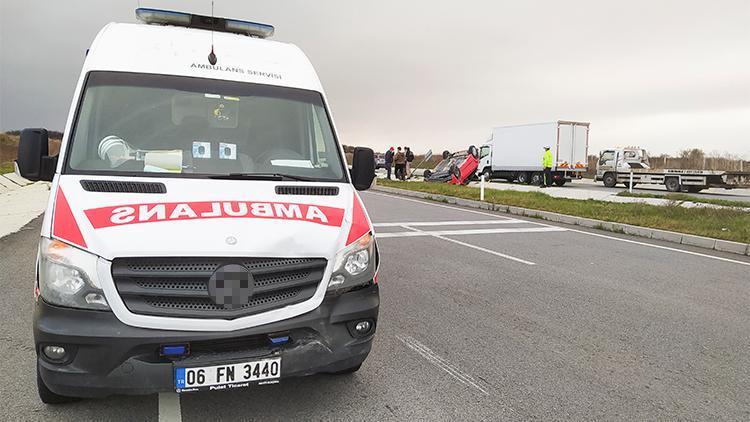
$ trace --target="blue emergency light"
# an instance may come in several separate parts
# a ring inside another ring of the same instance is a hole
[[[187,345],[166,345],[161,347],[161,354],[165,356],[182,356],[186,354],[187,350]]]
[[[288,336],[277,336],[275,337],[269,337],[269,339],[272,345],[278,345],[283,344],[289,342],[290,337]]]
[[[248,21],[201,15],[167,10],[147,8],[137,8],[135,12],[137,20],[147,24],[180,26],[184,27],[201,29],[240,34],[258,38],[266,38],[271,37],[274,33],[275,28],[271,25]]]

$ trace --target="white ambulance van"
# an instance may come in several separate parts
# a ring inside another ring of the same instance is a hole
[[[378,252],[371,223],[357,191],[369,188],[374,177],[373,150],[357,147],[349,170],[320,82],[308,59],[296,46],[267,40],[275,28],[265,24],[152,9],[137,9],[138,24],[108,24],[99,33],[88,51],[76,88],[59,156],[49,156],[47,130],[26,128],[21,135],[16,171],[26,179],[51,181],[51,193],[42,228],[36,268],[34,326],[39,396],[44,403],[61,403],[75,398],[176,391],[218,390],[278,382],[284,378],[320,373],[349,373],[357,370],[370,352],[378,316]]]

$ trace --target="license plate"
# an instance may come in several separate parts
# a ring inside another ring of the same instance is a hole
[[[177,392],[184,392],[204,390],[220,390],[244,387],[253,384],[270,384],[277,383],[280,376],[281,358],[277,357],[245,362],[202,367],[176,367],[174,372],[175,376],[175,388]]]

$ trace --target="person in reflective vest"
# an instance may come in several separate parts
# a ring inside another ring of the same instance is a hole
[[[549,146],[544,146],[545,151],[543,157],[543,170],[544,174],[541,186],[539,187],[544,188],[552,185],[552,167],[553,159],[551,151]]]

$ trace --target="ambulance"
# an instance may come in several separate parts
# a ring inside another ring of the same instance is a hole
[[[260,23],[171,11],[137,8],[138,24],[110,23],[100,31],[87,53],[71,106],[59,155],[49,156],[47,130],[30,128],[22,131],[15,171],[25,179],[51,181],[51,193],[42,225],[34,284],[35,306],[33,324],[39,396],[44,403],[60,403],[79,398],[175,391],[223,390],[277,383],[284,379],[318,373],[345,374],[357,371],[370,352],[377,324],[379,304],[377,277],[379,258],[372,225],[358,192],[369,188],[375,175],[373,150],[356,148],[349,168],[319,79],[305,54],[294,45],[268,40],[275,28]]]

